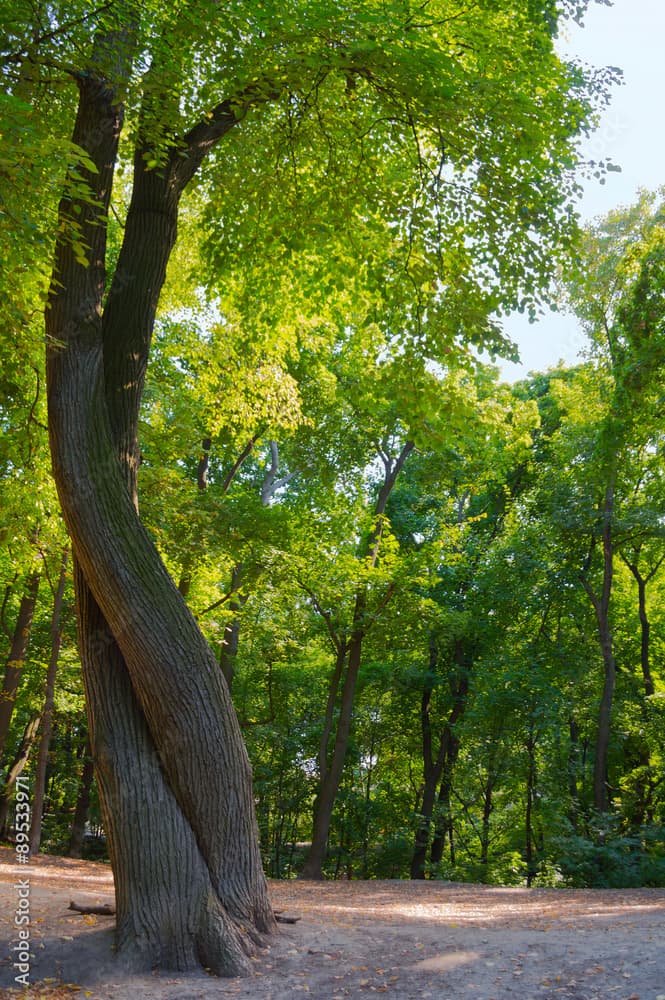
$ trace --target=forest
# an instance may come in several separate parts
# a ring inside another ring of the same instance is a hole
[[[142,916],[135,871],[153,879],[155,844],[163,851],[165,891],[185,895],[173,872],[181,866],[193,907],[211,882],[221,901],[195,950],[216,971],[239,970],[248,947],[234,929],[250,910],[258,932],[268,930],[261,878],[440,879],[504,885],[614,887],[665,885],[665,476],[662,369],[665,358],[665,189],[581,227],[574,207],[581,176],[614,169],[608,162],[584,163],[579,144],[608,100],[615,74],[564,61],[553,45],[561,21],[583,16],[578,3],[410,2],[218,4],[47,3],[13,0],[3,8],[0,182],[0,612],[4,672],[0,700],[0,838],[12,844],[17,779],[31,788],[30,850],[111,860],[116,882],[120,947],[132,948]],[[516,353],[504,328],[512,311],[536,317],[550,306],[565,312],[587,338],[580,360],[508,384],[495,363]],[[185,933],[170,926],[168,950],[177,968],[194,962]],[[232,940],[218,956],[213,934]]]

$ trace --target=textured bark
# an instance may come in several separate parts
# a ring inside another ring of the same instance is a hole
[[[327,778],[329,745],[334,725],[335,709],[339,687],[346,661],[348,649],[345,642],[340,642],[335,639],[336,657],[335,666],[329,688],[324,719],[324,724],[319,747],[319,776],[320,782],[324,782]]]
[[[24,668],[39,588],[39,574],[34,574],[29,578],[19,609],[5,671],[2,690],[0,694],[0,762],[4,762],[7,751],[7,741],[16,700],[16,696]]]
[[[38,854],[41,838],[42,814],[44,805],[49,748],[52,735],[55,693],[55,684],[60,652],[62,631],[61,624],[61,616],[69,552],[65,549],[62,558],[60,575],[55,593],[51,625],[51,649],[45,685],[44,703],[42,712],[40,738],[33,787],[33,796],[30,835],[30,854]]]
[[[79,637],[95,772],[116,887],[118,955],[143,969],[159,965],[185,970],[201,964],[223,975],[248,972],[248,957],[261,934],[275,929],[261,865],[252,795],[251,770],[227,687],[214,657],[140,521],[137,510],[138,414],[156,308],[175,236],[179,197],[208,150],[238,119],[222,104],[205,123],[192,129],[162,171],[148,171],[140,144],[136,152],[134,186],[121,250],[105,308],[101,307],[105,288],[106,217],[123,111],[111,86],[93,68],[79,79],[80,102],[72,141],[86,150],[98,169],[87,177],[97,204],[61,202],[62,225],[75,213],[89,262],[82,266],[65,238],[56,246],[56,267],[46,315],[49,428],[54,477],[73,548]],[[118,35],[114,44],[126,55],[126,39]]]
[[[222,974],[242,974],[248,967],[244,957],[248,951],[235,920],[228,915],[221,898],[223,891],[232,899],[238,924],[242,911],[250,924],[253,918],[251,898],[243,900],[242,867],[230,875],[227,887],[213,885],[213,878],[192,828],[180,807],[164,773],[159,750],[151,736],[132,689],[124,660],[78,568],[76,582],[87,700],[90,707],[91,743],[95,763],[98,792],[116,885],[117,949],[130,964],[145,968],[158,964],[184,970],[200,963]]]

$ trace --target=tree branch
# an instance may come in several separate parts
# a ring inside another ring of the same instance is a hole
[[[12,592],[13,585],[16,581],[18,577],[16,573],[11,583],[7,584],[4,596],[0,610],[0,625],[7,638],[11,640],[12,636],[11,630],[7,623],[6,616],[7,604]]]
[[[236,97],[226,99],[213,108],[205,120],[196,124],[183,136],[181,141],[172,152],[170,157],[172,174],[179,192],[183,190],[192,179],[206,157],[223,136],[242,120],[253,105],[264,104],[280,98],[285,86],[276,87],[266,80],[263,85],[259,82],[247,87]]]
[[[269,502],[274,496],[278,489],[285,485],[298,474],[298,469],[277,480],[278,465],[279,463],[278,448],[276,442],[272,439],[270,443],[271,457],[271,463],[261,491],[261,499],[263,506],[267,506]]]
[[[235,477],[239,471],[242,465],[251,452],[261,433],[257,432],[248,442],[243,449],[225,478],[222,484],[222,494],[226,495]]]
[[[310,598],[316,610],[323,619],[326,625],[334,651],[339,654],[341,649],[344,644],[342,639],[338,635],[332,623],[332,617],[329,611],[324,610],[314,592],[301,580],[296,577],[296,581],[301,588]]]

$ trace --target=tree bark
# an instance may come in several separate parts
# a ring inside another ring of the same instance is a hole
[[[40,740],[33,786],[33,798],[29,846],[31,855],[38,853],[41,839],[42,814],[44,805],[48,756],[53,727],[53,721],[55,694],[55,684],[60,652],[62,632],[61,617],[69,552],[65,549],[62,556],[60,575],[55,593],[51,625],[51,649],[45,685],[44,705],[42,711]]]
[[[140,142],[136,154],[133,192],[118,263],[104,310],[107,211],[122,117],[118,93],[97,74],[94,63],[79,79],[80,101],[72,140],[92,158],[97,170],[86,175],[95,203],[61,201],[61,229],[75,215],[88,260],[81,264],[69,240],[61,239],[56,246],[56,267],[46,315],[49,428],[54,477],[73,549],[79,637],[92,750],[103,818],[116,885],[118,956],[144,969],[158,965],[180,969],[205,966],[222,975],[246,974],[255,943],[275,926],[262,869],[253,804],[251,770],[227,687],[214,657],[140,521],[137,511],[138,413],[158,299],[175,236],[179,196],[209,149],[238,120],[228,105],[217,107],[209,120],[190,131],[162,171],[149,171]],[[123,34],[115,38],[121,57],[128,57]]]
[[[578,784],[580,780],[580,763],[581,759],[580,744],[580,728],[575,717],[572,712],[568,719],[570,741],[567,764],[568,789],[570,806],[568,815],[573,829],[577,832],[580,810],[580,796]]]

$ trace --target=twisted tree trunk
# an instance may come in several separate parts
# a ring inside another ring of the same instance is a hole
[[[94,60],[78,80],[80,99],[73,140],[92,160],[96,169],[84,175],[93,198],[60,204],[61,233],[46,318],[49,427],[54,476],[73,548],[79,637],[95,771],[116,886],[118,955],[144,968],[160,965],[184,970],[201,964],[221,974],[246,973],[255,942],[275,927],[261,864],[253,802],[251,770],[226,684],[215,659],[141,523],[137,511],[138,415],[156,308],[176,230],[179,197],[207,151],[237,120],[222,104],[204,125],[194,127],[162,171],[149,171],[141,144],[136,153],[134,186],[123,243],[105,308],[106,220],[123,112],[118,92],[98,70]],[[118,56],[119,76],[131,53],[131,38],[120,31],[99,41],[108,66],[109,52]],[[68,236],[73,218],[87,259]]]

